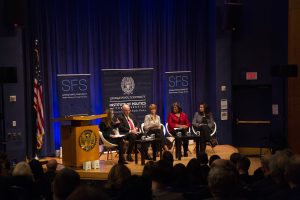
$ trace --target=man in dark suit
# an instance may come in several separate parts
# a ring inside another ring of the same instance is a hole
[[[129,145],[127,151],[127,155],[126,159],[129,161],[133,161],[131,155],[134,145],[135,141],[138,137],[138,124],[133,114],[131,113],[130,106],[126,104],[125,103],[122,107],[122,114],[118,116],[119,122],[120,120],[119,130],[120,134],[122,134],[126,135],[125,138],[125,139],[129,141]]]

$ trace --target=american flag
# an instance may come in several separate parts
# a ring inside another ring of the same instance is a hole
[[[38,40],[35,40],[34,51],[34,77],[34,108],[36,112],[36,136],[37,140],[36,147],[38,150],[42,148],[44,131],[44,122],[43,103],[43,95],[41,77],[41,73],[39,61],[39,57]]]

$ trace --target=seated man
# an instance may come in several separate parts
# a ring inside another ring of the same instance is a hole
[[[131,154],[134,146],[135,140],[139,138],[139,134],[137,126],[138,126],[138,124],[134,116],[131,112],[129,105],[125,104],[122,107],[122,114],[118,116],[119,122],[120,120],[119,130],[120,134],[122,134],[126,135],[124,139],[129,141],[129,145],[127,151],[127,158],[126,156],[127,161],[133,161]],[[150,159],[147,153],[146,149],[142,151],[146,151],[146,159]]]

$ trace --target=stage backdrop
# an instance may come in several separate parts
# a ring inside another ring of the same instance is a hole
[[[191,88],[192,82],[191,71],[174,71],[172,72],[165,72],[166,88],[165,96],[166,100],[166,112],[164,113],[169,113],[171,108],[172,103],[177,102],[179,102],[182,108],[183,112],[185,112],[188,116],[191,123],[193,112],[192,114],[191,107],[192,103],[191,102]],[[165,121],[167,120],[165,117]]]
[[[103,113],[106,108],[113,108],[116,115],[121,114],[121,108],[124,103],[128,104],[131,108],[131,112],[136,116],[139,123],[143,123],[145,115],[149,113],[148,108],[149,104],[153,103],[153,68],[140,68],[138,69],[103,69],[102,72],[103,109]]]
[[[90,91],[90,74],[58,74],[57,77],[58,96],[59,106],[59,116],[62,117],[72,115],[87,115],[91,114]]]

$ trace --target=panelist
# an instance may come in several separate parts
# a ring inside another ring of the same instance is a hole
[[[99,126],[100,128],[100,130],[103,134],[104,138],[110,142],[118,145],[119,156],[119,160],[118,163],[120,163],[127,164],[127,162],[125,160],[123,150],[124,142],[122,138],[113,138],[110,136],[114,134],[114,130],[118,128],[120,124],[120,121],[114,115],[114,113],[112,109],[106,109],[105,113],[107,114],[107,117],[102,120]]]
[[[146,115],[144,121],[144,129],[147,134],[148,135],[155,134],[155,137],[160,139],[160,145],[164,150],[168,150],[167,146],[166,145],[164,134],[163,130],[161,126],[160,116],[156,114],[157,112],[157,106],[154,104],[150,104],[149,108],[150,114]]]
[[[134,147],[135,141],[136,139],[140,138],[140,136],[138,130],[138,124],[135,117],[131,112],[130,107],[128,104],[124,104],[122,107],[122,114],[118,116],[119,121],[120,119],[120,123],[119,130],[120,134],[124,134],[125,136],[124,140],[128,140],[129,144],[128,146],[126,160],[132,162],[133,160],[133,158],[131,156],[132,151]],[[140,149],[145,152],[146,158],[146,159],[150,160],[151,159],[147,152],[147,146],[146,149]]]
[[[176,136],[177,132],[181,132],[185,136],[189,128],[190,124],[189,119],[188,121],[188,116],[183,112],[181,107],[179,103],[178,102],[174,102],[171,107],[171,111],[168,116],[167,123],[168,121],[168,131],[174,136]],[[187,157],[188,155],[187,150],[188,152],[188,140],[185,140],[183,141],[184,157]]]
[[[195,130],[196,131],[200,131],[200,149],[201,152],[205,152],[206,148],[206,142],[209,141],[210,137],[210,135],[213,131],[215,128],[215,126],[213,116],[211,112],[209,110],[208,105],[204,103],[200,103],[199,107],[199,111],[194,114],[194,118],[193,119],[192,124]],[[199,150],[197,149],[196,149],[197,153]]]

